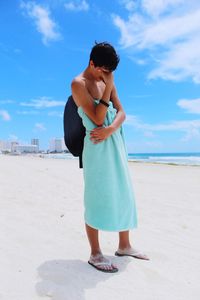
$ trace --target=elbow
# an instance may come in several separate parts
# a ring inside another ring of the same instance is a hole
[[[104,122],[105,121],[97,120],[93,123],[95,123],[95,125],[100,126],[102,126]]]
[[[123,116],[123,123],[126,119],[126,115],[124,111]]]
[[[122,117],[123,119],[123,123],[126,119],[126,115],[124,111],[123,112]]]
[[[122,122],[124,122],[126,118],[126,115],[124,111],[122,109],[121,114]]]
[[[94,125],[101,126],[102,126],[104,122],[105,117],[104,119],[102,118],[97,117],[97,114],[96,117],[94,121],[92,121],[96,124]]]
[[[120,117],[122,122],[124,122],[126,118],[126,114],[124,110],[122,109],[120,109],[116,112],[119,113]]]

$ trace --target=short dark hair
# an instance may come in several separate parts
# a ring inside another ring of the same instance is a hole
[[[112,72],[113,71],[117,68],[118,62],[119,64],[120,59],[113,46],[110,44],[106,42],[103,42],[99,43],[95,42],[95,44],[92,49],[90,55],[90,61],[92,60],[94,64],[95,67],[103,67],[108,70]]]

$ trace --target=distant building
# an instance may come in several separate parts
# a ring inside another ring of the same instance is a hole
[[[20,144],[19,143],[15,141],[14,141],[12,142],[11,143],[11,152],[13,152],[11,153],[16,152],[15,149],[16,146]]]
[[[19,142],[15,141],[4,140],[0,140],[0,150],[3,154],[4,152],[19,153],[38,153],[39,149],[39,146],[36,144],[19,144]],[[39,139],[38,142],[39,144]]]
[[[13,143],[12,149],[12,153],[38,153],[38,146],[36,145],[23,145],[16,143],[14,145]]]
[[[0,151],[3,152],[11,152],[11,142],[6,140],[0,140]]]
[[[34,138],[32,139],[31,140],[31,145],[37,145],[38,147],[38,152],[39,150],[39,139]]]
[[[64,143],[64,139],[62,138],[54,138],[50,140],[49,145],[49,152],[55,152],[60,153],[67,149]]]

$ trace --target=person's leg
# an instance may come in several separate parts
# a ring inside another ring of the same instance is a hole
[[[91,255],[94,255],[101,254],[101,251],[99,243],[98,230],[93,228],[86,224],[85,223],[87,235],[90,245],[91,249]]]
[[[93,228],[86,224],[85,223],[87,235],[90,245],[91,249],[91,253],[90,258],[88,262],[94,266],[96,266],[98,270],[110,271],[117,270],[117,267],[110,263],[110,261],[106,258],[103,255],[101,251],[99,243],[98,230]]]
[[[119,244],[118,248],[122,250],[127,248],[131,248],[131,246],[129,238],[129,231],[121,231],[123,232],[119,232]]]
[[[115,253],[115,255],[120,256],[130,256],[141,259],[149,260],[149,258],[144,254],[132,247],[130,242],[129,235],[129,231],[121,231],[123,232],[119,232],[119,242],[118,249]]]

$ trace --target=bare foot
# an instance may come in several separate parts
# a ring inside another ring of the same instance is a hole
[[[149,260],[148,256],[136,249],[131,247],[127,247],[129,248],[119,249],[118,247],[118,249],[115,253],[116,256],[130,256],[136,258],[145,260]]]
[[[88,263],[98,270],[101,271],[109,273],[113,273],[118,271],[118,268],[114,265],[106,258],[102,255],[104,254],[98,254],[94,255],[91,255],[89,260]]]

